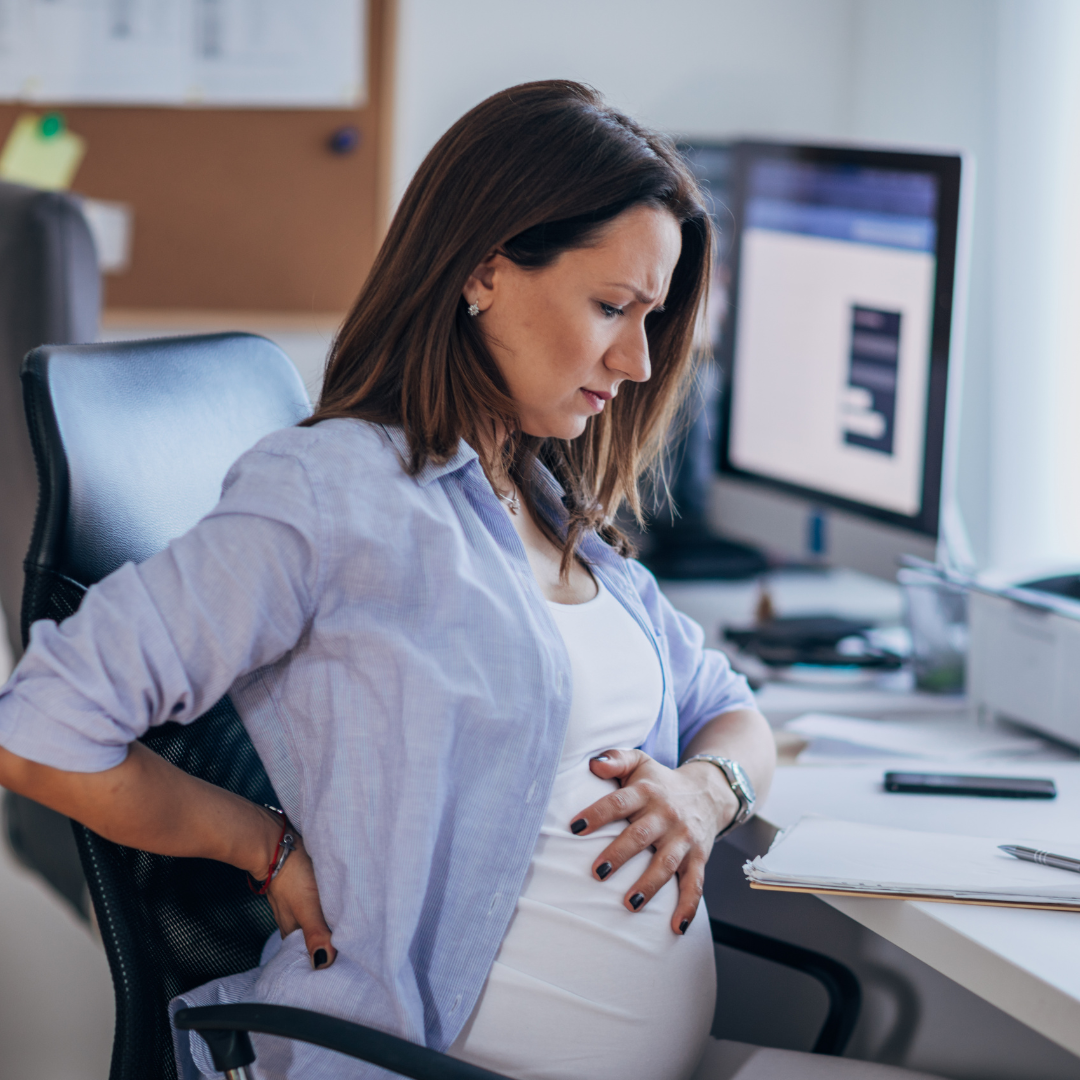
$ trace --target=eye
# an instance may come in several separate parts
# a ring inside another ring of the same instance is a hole
[[[598,302],[600,308],[606,318],[612,318],[624,315],[624,309],[604,302]]]

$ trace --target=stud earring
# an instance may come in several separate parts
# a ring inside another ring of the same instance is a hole
[[[469,316],[474,317],[478,316],[480,312],[478,301],[474,301],[467,307],[467,312]]]

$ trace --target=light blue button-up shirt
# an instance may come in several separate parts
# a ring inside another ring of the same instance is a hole
[[[306,838],[338,956],[331,968],[312,971],[300,932],[269,942],[260,967],[187,993],[181,1005],[252,999],[294,1005],[361,1021],[442,1050],[449,1046],[470,1014],[513,914],[547,804],[567,724],[572,687],[569,659],[520,542],[470,446],[410,477],[402,463],[407,447],[402,431],[350,420],[333,420],[269,435],[232,466],[219,505],[191,531],[142,564],[127,564],[89,591],[78,613],[62,624],[36,623],[26,655],[0,694],[0,745],[27,758],[69,771],[102,771],[123,761],[128,743],[166,719],[189,723],[229,691],[288,815]],[[665,688],[660,713],[642,749],[667,766],[711,717],[754,704],[748,688],[718,651],[704,649],[702,629],[670,606],[649,573],[590,534],[581,555],[649,636],[661,660]],[[374,1075],[378,1070],[320,1049],[262,1038],[259,1065],[270,1074],[309,1079]],[[176,1040],[182,1077],[213,1072],[202,1040],[185,1034]],[[562,507],[548,477],[540,501],[556,519]]]

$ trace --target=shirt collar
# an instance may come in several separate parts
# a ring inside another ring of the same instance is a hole
[[[427,461],[414,478],[421,487],[425,487],[444,476],[459,470],[479,459],[476,451],[464,440],[459,440],[458,447],[448,460],[442,463],[431,460]],[[399,425],[383,424],[382,429],[406,466],[411,458],[411,448],[403,428]]]
[[[558,532],[566,529],[566,512],[562,502],[565,490],[543,463],[536,461],[536,468],[538,505],[540,509],[550,517]],[[462,438],[456,450],[445,463],[428,461],[414,478],[421,487],[425,487],[444,476],[452,474],[479,460],[477,452]],[[614,555],[612,549],[592,531],[583,538],[579,551],[592,562],[610,563]],[[403,428],[399,425],[383,424],[382,429],[406,466],[411,458],[411,449]]]

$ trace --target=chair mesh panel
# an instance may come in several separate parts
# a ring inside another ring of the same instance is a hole
[[[40,619],[52,619],[59,622],[71,615],[78,609],[86,590],[84,586],[62,574],[26,562],[24,566],[25,574],[21,615],[23,641],[27,642],[31,624]]]
[[[76,823],[75,834],[113,977],[116,999],[116,1034],[109,1080],[177,1080],[166,1004],[174,996],[210,980],[255,967],[266,939],[276,927],[268,902],[250,891],[243,872],[216,861],[158,856],[114,844]],[[278,803],[270,782],[230,700],[226,697],[189,726],[169,722],[153,729],[141,740],[146,746],[186,772],[260,803]],[[28,623],[41,618],[60,620],[75,612],[86,589],[66,576],[32,566],[28,568],[24,613]]]

